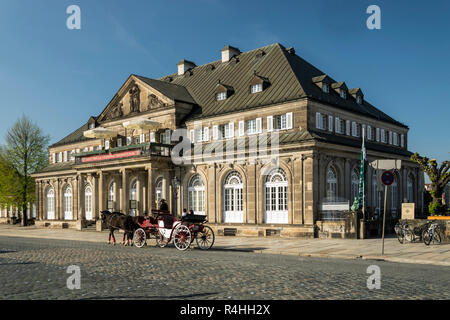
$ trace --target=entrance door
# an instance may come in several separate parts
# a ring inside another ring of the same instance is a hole
[[[281,168],[272,172],[272,173],[268,175],[265,184],[265,223],[271,223],[288,224],[288,207],[287,203],[288,195],[287,197],[288,182],[284,172]]]
[[[243,223],[243,187],[242,180],[238,172],[232,172],[225,181],[224,188],[224,223]]]
[[[72,190],[70,186],[67,186],[64,190],[64,219],[67,220],[71,220],[73,219],[72,208]]]
[[[91,220],[93,219],[92,212],[92,190],[90,186],[87,186],[85,190],[85,216],[86,220]]]

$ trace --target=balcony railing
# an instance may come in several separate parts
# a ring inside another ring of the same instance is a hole
[[[170,156],[173,145],[161,143],[148,142],[146,143],[136,144],[123,146],[119,147],[111,148],[107,150],[96,150],[87,152],[83,152],[75,154],[75,163],[77,164],[108,161],[117,159],[139,157],[159,156],[168,157]],[[135,153],[127,153],[127,151],[140,151]]]

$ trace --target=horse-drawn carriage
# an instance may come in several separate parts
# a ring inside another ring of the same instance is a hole
[[[215,236],[213,231],[210,227],[205,225],[206,220],[206,216],[200,215],[188,215],[180,219],[173,216],[169,213],[164,211],[152,210],[152,216],[141,216],[136,219],[139,226],[134,232],[133,237],[133,242],[136,247],[142,247],[146,245],[147,239],[155,238],[158,246],[165,247],[172,241],[177,249],[181,250],[185,250],[189,248],[194,238],[199,248],[205,250],[210,249],[214,243]]]

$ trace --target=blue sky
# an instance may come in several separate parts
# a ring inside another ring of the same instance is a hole
[[[21,114],[25,113],[50,135],[53,144],[86,122],[90,116],[99,114],[131,73],[157,78],[176,71],[176,63],[182,59],[192,60],[198,65],[220,59],[220,49],[229,44],[246,51],[277,42],[287,47],[294,46],[299,55],[338,81],[345,81],[349,87],[361,87],[367,100],[382,110],[410,127],[409,149],[442,161],[450,158],[449,126],[450,112],[449,58],[450,44],[450,1],[332,1],[267,1],[241,0],[129,1],[0,0],[0,144],[4,142],[5,132]],[[366,26],[366,7],[375,3],[381,7],[381,30],[369,30]],[[67,30],[66,25],[66,9],[71,3],[81,7],[81,30]]]

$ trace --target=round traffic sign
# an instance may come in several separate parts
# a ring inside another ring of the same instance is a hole
[[[390,171],[386,171],[382,173],[381,179],[383,184],[386,185],[391,185],[394,181],[394,174]]]

